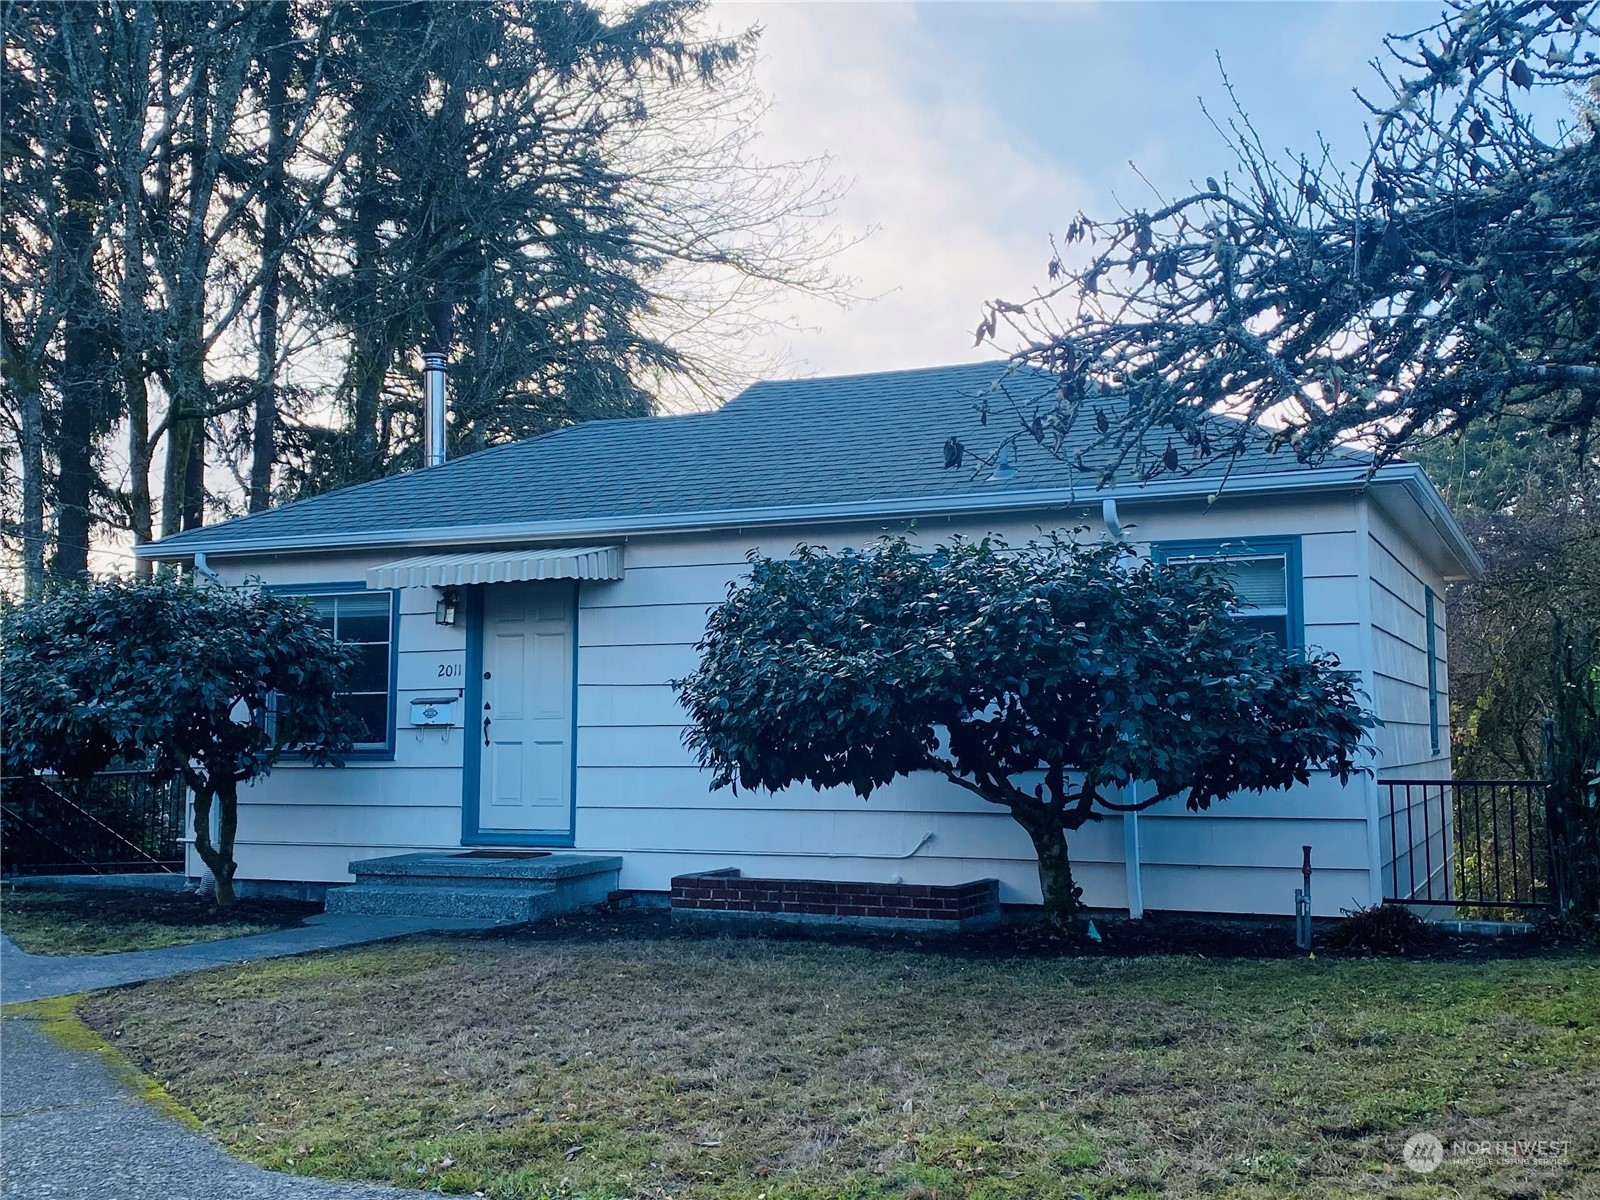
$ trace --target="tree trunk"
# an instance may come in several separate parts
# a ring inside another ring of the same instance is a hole
[[[20,447],[23,496],[22,501],[22,523],[24,596],[29,599],[37,598],[43,590],[45,537],[44,520],[42,400],[36,378],[20,397],[21,413]]]
[[[272,278],[264,289],[258,334],[258,389],[253,401],[248,511],[258,512],[270,507],[272,474],[275,457],[277,410],[276,366],[277,342],[277,281]]]
[[[282,262],[285,249],[285,164],[283,158],[290,114],[287,99],[288,76],[292,67],[287,3],[276,0],[271,4],[272,18],[265,31],[268,48],[266,63],[268,137],[266,175],[263,187],[263,217],[261,253],[266,272],[262,284],[257,333],[257,389],[253,406],[248,511],[259,512],[270,506],[272,473],[276,455],[278,339]]]
[[[233,880],[237,868],[234,859],[234,845],[237,826],[237,782],[224,777],[209,788],[194,787],[195,849],[213,876],[215,898],[219,907],[228,908],[235,903]],[[217,844],[212,843],[210,832],[211,811],[214,802],[219,808],[219,838]]]
[[[192,429],[182,491],[182,530],[198,529],[204,524],[206,428],[204,420],[197,419],[191,422]]]
[[[154,535],[154,520],[150,485],[151,455],[149,440],[149,403],[148,386],[142,362],[136,361],[123,363],[125,399],[128,422],[129,474],[129,508],[131,528],[136,546],[150,542]],[[148,559],[137,559],[135,572],[141,577],[149,577],[153,566]]]
[[[108,200],[120,208],[120,251],[122,267],[118,284],[115,327],[116,355],[121,375],[121,401],[127,422],[128,498],[129,523],[135,545],[146,544],[155,538],[155,516],[151,477],[152,461],[149,354],[159,346],[159,340],[150,336],[150,298],[152,290],[146,251],[149,236],[147,221],[163,207],[170,188],[167,166],[171,160],[169,134],[154,157],[155,197],[145,197],[145,177],[136,158],[123,163]],[[144,106],[152,101],[148,60],[144,54],[130,54],[136,79],[120,113],[119,130],[139,127],[144,117]],[[135,572],[146,579],[154,572],[148,559],[135,559]],[[154,19],[147,6],[136,14],[139,24],[147,27]],[[142,28],[135,36],[140,47],[147,45]]]
[[[63,175],[65,211],[61,224],[61,268],[66,274],[61,377],[61,403],[56,452],[58,468],[55,574],[67,580],[87,579],[94,437],[105,407],[101,327],[98,319],[99,301],[93,281],[93,222],[97,204],[94,144],[84,117],[76,111],[68,118]]]
[[[203,494],[204,422],[208,406],[205,341],[207,280],[206,229],[214,155],[220,150],[213,143],[211,89],[215,80],[204,57],[197,65],[186,127],[191,141],[188,176],[184,182],[186,221],[170,252],[167,304],[173,329],[166,461],[163,481],[161,535],[165,536],[200,525],[195,516],[203,513]]]
[[[1068,830],[1063,815],[1042,806],[1032,810],[1011,809],[1014,817],[1028,833],[1035,848],[1045,916],[1049,924],[1062,931],[1075,934],[1079,931],[1081,915],[1081,889],[1073,879],[1066,837]]]
[[[352,461],[344,469],[345,482],[363,482],[378,476],[382,450],[379,413],[382,384],[389,365],[378,290],[380,249],[379,229],[382,213],[374,194],[378,185],[370,161],[374,150],[362,155],[355,210],[353,283],[357,306],[373,315],[367,320],[354,322],[350,371],[353,378]]]
[[[203,358],[196,335],[183,337],[183,349],[177,353],[171,376],[172,391],[166,437],[166,450],[161,503],[161,535],[165,537],[198,524],[193,518],[203,511],[203,476],[205,387]]]

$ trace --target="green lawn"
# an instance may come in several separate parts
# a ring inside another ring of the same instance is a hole
[[[654,924],[592,921],[558,931],[478,940],[428,939],[235,968],[98,996],[84,1005],[83,1016],[192,1112],[231,1151],[271,1167],[333,1178],[378,1180],[488,1197],[695,1198],[982,1197],[1479,1197],[1600,1195],[1600,959],[1583,955],[1476,961],[1134,959],[1010,956],[904,945],[671,937]],[[1417,1130],[1451,1140],[1571,1139],[1563,1164],[1455,1157],[1426,1177],[1401,1166],[1400,1145]]]
[[[0,890],[0,929],[26,952],[45,955],[81,955],[161,948],[266,932],[297,925],[322,906],[291,901],[246,900],[227,911],[219,910],[211,900],[183,893],[118,890],[62,891],[6,887]]]

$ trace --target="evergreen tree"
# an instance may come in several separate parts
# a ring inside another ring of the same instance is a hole
[[[47,571],[82,576],[92,534],[125,531],[137,542],[243,509],[417,465],[419,354],[436,349],[452,358],[452,442],[459,452],[577,421],[650,412],[660,397],[718,397],[760,367],[739,350],[776,317],[762,303],[791,290],[841,296],[845,286],[826,265],[837,240],[819,226],[835,193],[821,163],[762,164],[751,145],[753,31],[727,37],[710,28],[702,4],[680,0],[618,8],[586,3],[300,0],[174,4],[5,0],[3,367],[5,431],[19,453],[5,456],[5,533],[19,545],[30,590]]]

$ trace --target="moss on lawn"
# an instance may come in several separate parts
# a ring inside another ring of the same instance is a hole
[[[99,996],[83,1005],[84,1018],[189,1108],[231,1151],[271,1167],[332,1178],[366,1179],[511,1200],[548,1197],[809,1200],[886,1198],[1339,1197],[1600,1196],[1600,959],[1554,955],[1483,961],[1100,959],[977,956],[935,948],[762,939],[669,939],[594,922],[555,936],[420,940],[228,969]],[[1406,1136],[1426,1129],[1446,1140],[1569,1138],[1561,1163],[1453,1157],[1432,1175],[1413,1174],[1399,1160]]]
[[[78,955],[156,949],[268,932],[301,924],[306,916],[321,910],[320,905],[278,900],[243,900],[230,910],[219,909],[211,899],[190,894],[129,890],[92,890],[68,891],[8,887],[0,888],[0,929],[27,953],[46,955]]]
[[[100,1061],[123,1086],[170,1118],[189,1128],[200,1129],[200,1122],[190,1111],[176,1101],[158,1081],[140,1071],[109,1042],[81,1019],[77,1010],[87,993],[8,1004],[0,1010],[0,1017],[6,1020],[23,1020],[35,1023],[42,1034],[64,1049],[93,1056]]]

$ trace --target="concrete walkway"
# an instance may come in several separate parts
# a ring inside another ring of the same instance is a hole
[[[0,1165],[0,1194],[7,1200],[332,1200],[416,1200],[419,1192],[370,1185],[332,1184],[275,1173],[232,1159],[203,1136],[182,1127],[123,1089],[93,1057],[59,1049],[25,1019],[9,1018],[0,1023],[4,1054],[0,1061],[0,1119],[3,1129],[3,1161]]]
[[[0,936],[0,1002],[8,1003],[125,985],[235,963],[290,956],[312,951],[379,941],[423,932],[488,929],[495,923],[483,920],[428,917],[389,917],[325,914],[309,918],[303,926],[246,937],[212,941],[165,949],[90,956],[39,956],[26,954],[7,938]]]
[[[230,1158],[204,1136],[184,1128],[126,1091],[95,1057],[58,1048],[26,1018],[8,1017],[0,1025],[0,1196],[8,1200],[391,1200],[419,1195],[414,1191],[364,1185],[324,1183],[275,1173]],[[134,983],[230,964],[373,942],[423,932],[485,929],[494,923],[476,920],[323,915],[296,929],[159,950],[79,957],[30,956],[0,935],[0,996],[8,1003]]]

